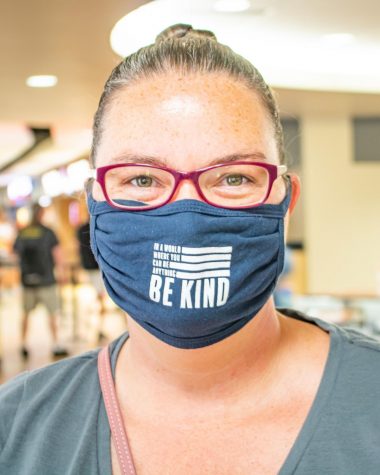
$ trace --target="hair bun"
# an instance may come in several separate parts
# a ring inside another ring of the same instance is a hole
[[[167,40],[173,39],[190,38],[194,38],[211,39],[217,42],[217,39],[214,33],[210,31],[206,30],[195,30],[191,25],[185,24],[176,24],[171,26],[170,26],[161,32],[156,38],[156,43],[160,43]]]

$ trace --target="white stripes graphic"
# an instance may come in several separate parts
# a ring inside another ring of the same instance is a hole
[[[169,263],[169,268],[172,269],[191,271],[199,271],[211,269],[226,268],[230,268],[231,262],[229,261],[221,261],[219,262],[207,262],[195,264],[191,264],[172,262]]]
[[[231,260],[231,254],[208,254],[204,255],[182,255],[181,257],[181,261],[184,262],[194,263],[207,262],[225,260]]]
[[[191,280],[204,279],[216,277],[230,277],[230,273],[232,253],[232,246],[209,247],[199,247],[197,248],[166,245],[166,244],[157,243],[154,251],[153,266],[154,266],[153,273],[157,275],[171,276],[181,279]]]
[[[203,254],[224,253],[232,253],[232,246],[227,246],[229,247],[210,247],[194,248],[182,247],[182,253],[185,254],[189,254],[196,255]]]
[[[191,280],[218,277],[230,277],[230,271],[232,251],[232,246],[226,246],[224,247],[204,247],[198,248],[182,247],[181,262],[169,262],[169,269],[176,269],[176,278]]]

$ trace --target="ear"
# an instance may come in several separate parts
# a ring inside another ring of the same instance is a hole
[[[289,206],[289,212],[291,215],[298,201],[301,191],[301,184],[300,179],[297,174],[290,173],[289,176],[291,181],[292,187],[292,193],[291,200]]]

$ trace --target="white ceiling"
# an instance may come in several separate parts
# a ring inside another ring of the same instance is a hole
[[[137,0],[53,0],[0,0],[0,85],[0,121],[24,121],[38,125],[62,124],[66,126],[85,126],[89,125],[105,80],[111,69],[119,60],[109,45],[109,34],[115,22],[129,11],[145,2]],[[31,89],[25,85],[26,77],[34,74],[54,74],[58,76],[58,85],[50,89]]]
[[[380,93],[380,31],[377,26],[380,15],[380,3],[373,4],[365,26],[357,21],[362,13],[362,4],[351,2],[345,2],[343,13],[341,2],[312,1],[306,3],[300,0],[285,1],[277,0],[243,0],[247,8],[244,12],[220,12],[215,9],[220,0],[158,0],[145,4],[122,19],[113,30],[111,40],[114,50],[123,56],[127,56],[137,49],[154,41],[156,35],[169,24],[188,23],[195,25],[199,28],[212,30],[220,42],[227,44],[258,67],[268,82],[276,87],[287,87],[295,89],[309,89]],[[222,2],[237,6],[242,0],[224,0]]]
[[[54,0],[0,0],[0,125],[17,123],[59,129],[87,128],[91,126],[92,118],[105,80],[120,58],[110,49],[109,36],[112,28],[118,19],[145,2],[141,0]],[[380,0],[273,0],[260,0],[260,5],[264,3],[273,7],[272,14],[278,16],[284,30],[312,35],[341,32],[355,34],[362,42],[377,42],[380,46]],[[293,115],[309,113],[380,115],[380,94],[359,94],[349,93],[301,91],[277,88],[281,109],[287,114]],[[58,76],[58,85],[50,89],[31,89],[25,85],[26,77],[33,74],[54,74]],[[2,145],[0,132],[0,163],[6,161],[3,149],[9,153],[9,143]],[[380,65],[380,58],[374,56],[373,61]]]

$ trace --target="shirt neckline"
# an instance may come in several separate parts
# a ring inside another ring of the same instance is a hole
[[[342,342],[341,335],[337,326],[328,322],[315,318],[308,317],[300,312],[284,309],[279,309],[281,313],[290,318],[294,318],[309,323],[316,325],[330,334],[330,342],[328,354],[319,386],[310,409],[300,430],[283,464],[277,475],[290,475],[294,473],[306,450],[320,421],[320,415],[328,401],[333,390],[341,360]],[[111,447],[111,435],[106,412],[102,396],[100,391],[100,401],[98,419],[98,433],[97,437],[98,447],[98,466],[99,474],[107,473],[112,474]],[[110,344],[111,365],[113,377],[115,377],[116,362],[120,351],[125,342],[129,336],[127,332]]]
[[[294,474],[320,422],[323,409],[330,399],[338,375],[342,352],[342,341],[341,334],[337,326],[328,322],[315,318],[308,317],[299,312],[279,310],[284,314],[289,317],[314,324],[329,333],[330,337],[330,342],[328,354],[322,376],[317,391],[310,409],[300,430],[281,468],[277,475],[289,475]]]

